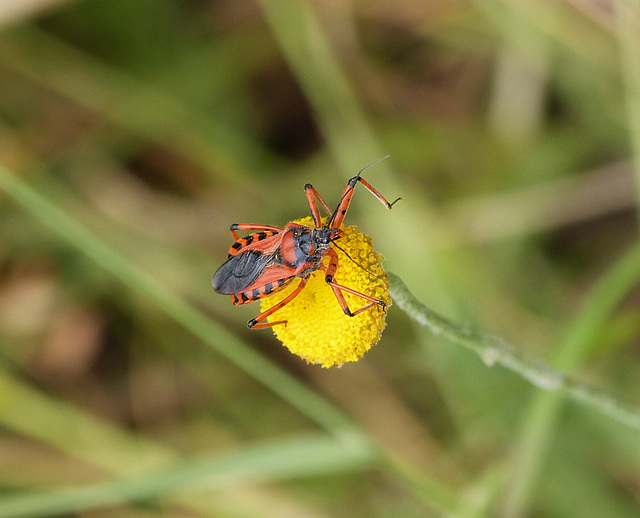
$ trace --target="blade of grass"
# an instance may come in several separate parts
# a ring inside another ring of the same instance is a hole
[[[508,142],[515,146],[525,145],[531,142],[540,131],[544,109],[544,104],[549,72],[549,54],[546,40],[531,31],[522,31],[519,23],[506,23],[503,32],[503,40],[494,75],[489,112],[489,123],[492,130],[503,142]]]
[[[140,438],[135,437],[62,401],[46,395],[33,388],[5,370],[0,369],[0,423],[11,430],[59,449],[84,461],[114,474],[125,475],[162,465],[177,458],[172,451]]]
[[[7,518],[49,516],[104,507],[110,507],[188,492],[218,489],[228,485],[266,480],[270,482],[295,478],[315,476],[365,469],[371,462],[370,456],[361,450],[349,448],[333,439],[322,437],[297,437],[278,442],[255,445],[235,452],[189,462],[184,464],[122,479],[84,486],[15,496],[4,496],[0,504],[0,517]]]
[[[144,472],[155,469],[165,469],[180,459],[180,454],[147,438],[134,435],[33,387],[5,370],[0,370],[0,423],[4,427],[62,452],[100,469],[111,475],[122,477],[141,476]],[[190,496],[176,495],[171,501],[191,510],[208,513],[217,507],[205,496]],[[55,500],[63,497],[46,494]],[[4,493],[2,501],[9,496]],[[62,466],[67,462],[62,458]]]

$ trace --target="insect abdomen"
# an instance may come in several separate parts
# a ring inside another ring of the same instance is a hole
[[[241,238],[232,245],[229,251],[229,257],[234,256],[241,252],[245,248],[253,243],[261,241],[269,237],[271,237],[279,233],[278,231],[262,231],[253,233]]]
[[[262,286],[257,287],[249,291],[231,294],[231,299],[234,305],[239,305],[254,301],[280,290],[292,281],[296,277],[292,276],[290,277],[281,278],[273,282],[270,282]]]

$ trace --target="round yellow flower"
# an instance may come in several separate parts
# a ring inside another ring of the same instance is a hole
[[[385,325],[386,311],[378,304],[351,318],[343,312],[331,288],[325,281],[325,273],[320,269],[311,275],[304,289],[289,303],[268,317],[267,321],[287,320],[286,324],[273,326],[273,330],[278,339],[293,353],[312,363],[329,367],[360,359],[366,351],[378,342]],[[372,249],[371,238],[363,234],[354,226],[342,226],[345,235],[336,242],[351,258],[336,246],[332,245],[338,254],[339,262],[334,281],[338,283],[386,303],[388,308],[391,302],[387,275],[382,267],[383,257]],[[294,280],[288,287],[261,300],[261,310],[265,311],[281,301],[298,286],[299,281]],[[368,303],[367,299],[343,292],[352,313]],[[312,217],[295,220],[300,224],[313,226]]]

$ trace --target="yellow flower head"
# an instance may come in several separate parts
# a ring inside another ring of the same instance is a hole
[[[279,340],[293,353],[312,363],[329,367],[360,359],[366,351],[378,342],[385,325],[386,312],[378,304],[355,316],[349,317],[343,312],[331,288],[325,281],[325,273],[320,269],[311,275],[304,289],[289,303],[268,317],[267,321],[287,320],[286,325],[275,325],[273,330]],[[383,257],[372,249],[371,238],[363,234],[354,226],[342,226],[345,235],[336,242],[351,258],[347,257],[343,251],[332,245],[339,257],[339,263],[335,277],[335,282],[382,301],[389,306],[391,302],[387,276],[381,265]],[[281,301],[295,289],[299,282],[295,281],[284,289],[261,300],[261,310],[265,311]],[[369,302],[363,298],[344,292],[345,298],[352,312]],[[312,218],[308,217],[294,221],[299,224],[313,226]]]

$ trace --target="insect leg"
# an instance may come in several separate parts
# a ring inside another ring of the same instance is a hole
[[[305,192],[310,209],[316,228],[320,228],[322,226],[319,211],[317,204],[316,199],[318,200],[329,215],[332,215],[331,210],[327,204],[315,188],[310,184],[305,184]]]
[[[374,188],[367,181],[362,178],[358,176],[357,178],[360,183],[380,201],[385,205],[387,209],[391,209],[394,204],[401,199],[400,197],[396,199],[390,203]]]
[[[230,230],[235,240],[237,241],[240,239],[236,231],[238,230],[243,231],[265,231],[280,232],[284,229],[277,227],[268,225],[250,224],[233,224],[230,226]]]
[[[329,249],[330,263],[324,268],[325,272],[325,280],[331,287],[339,304],[346,315],[351,316],[357,315],[375,305],[379,305],[385,310],[387,306],[385,302],[379,300],[337,283],[333,280],[338,264],[338,256],[334,249]],[[360,308],[352,312],[349,308],[343,293],[344,292],[350,293],[369,301],[369,302]]]
[[[380,201],[385,205],[387,209],[391,209],[394,204],[402,198],[398,198],[390,203],[370,184],[360,176],[362,170],[357,175],[350,179],[344,191],[340,201],[336,209],[331,216],[328,225],[332,228],[339,228],[343,221],[350,204],[356,184],[359,182]]]
[[[281,324],[286,324],[287,320],[272,322],[260,323],[273,313],[280,309],[287,304],[297,296],[307,283],[307,279],[301,279],[300,284],[294,289],[292,293],[269,309],[261,313],[247,323],[248,327],[254,329],[259,329],[266,328]]]

